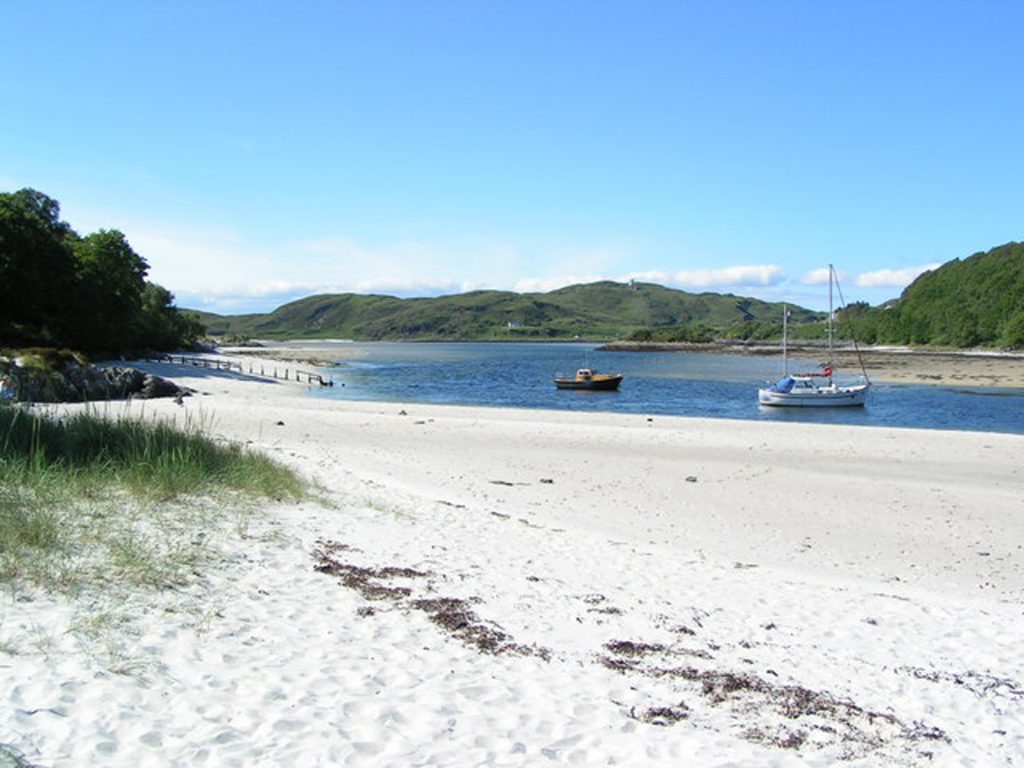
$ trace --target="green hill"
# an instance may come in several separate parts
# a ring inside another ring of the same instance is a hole
[[[388,296],[347,294],[312,296],[286,304],[269,314],[226,316],[198,312],[210,335],[281,339],[288,338],[349,338],[363,340],[485,340],[574,339],[608,340],[646,334],[661,338],[682,338],[695,332],[718,335],[743,334],[753,328],[770,329],[776,333],[782,313],[780,304],[725,294],[705,293],[695,294],[646,283],[625,284],[608,281],[567,287],[547,293],[517,293],[502,291],[478,291],[434,298],[401,299]],[[796,308],[794,322],[821,321],[822,314]]]
[[[278,339],[295,338],[348,338],[360,340],[553,340],[564,339],[660,341],[698,341],[716,339],[778,339],[781,335],[782,304],[727,294],[705,293],[696,294],[647,283],[626,284],[607,281],[568,287],[546,293],[483,291],[433,298],[402,299],[389,296],[348,294],[311,296],[285,305],[268,314],[229,316],[197,313],[211,335]],[[950,262],[917,278],[897,299],[873,308],[858,302],[839,313],[839,335],[870,344],[931,345],[935,346],[1024,348],[1024,243],[1012,243]],[[795,341],[825,338],[825,314],[791,306],[790,335]]]
[[[904,290],[899,299],[877,308],[852,307],[860,339],[869,343],[966,347],[986,346],[1017,349],[1024,348],[1024,243],[1013,242],[961,259],[956,259],[920,276]]]

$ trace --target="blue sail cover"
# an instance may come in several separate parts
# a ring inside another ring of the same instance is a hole
[[[789,393],[793,388],[795,381],[791,376],[785,376],[773,385],[770,389],[770,391],[782,393]]]

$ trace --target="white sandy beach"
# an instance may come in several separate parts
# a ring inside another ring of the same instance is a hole
[[[323,502],[271,504],[235,533],[217,534],[224,558],[178,592],[138,598],[112,647],[100,652],[74,631],[96,608],[24,588],[0,594],[0,739],[41,766],[889,766],[1024,766],[1024,436],[356,402],[310,397],[306,386],[152,363],[147,368],[198,391],[180,406],[169,400],[106,405],[109,412],[205,423],[216,436],[265,451],[322,487]]]

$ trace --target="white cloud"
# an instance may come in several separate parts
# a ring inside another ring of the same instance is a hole
[[[538,278],[526,278],[516,281],[512,288],[513,291],[520,293],[544,293],[572,285],[591,283],[609,279],[599,275],[561,275]]]
[[[348,291],[362,293],[381,293],[400,296],[431,296],[473,290],[490,285],[484,280],[511,258],[508,246],[490,243],[457,243],[453,245],[440,245],[408,240],[371,247],[360,245],[347,238],[329,237],[295,243],[287,246],[304,274],[316,281],[333,281]],[[458,275],[466,279],[458,279],[452,275]]]
[[[175,292],[175,304],[179,307],[194,310],[201,310],[221,314],[239,314],[268,312],[303,296],[309,295],[309,291],[276,293],[267,291],[256,292],[248,288],[242,288],[236,291],[226,289],[218,292],[181,290]]]
[[[671,281],[679,286],[702,288],[715,288],[749,286],[768,286],[778,284],[784,278],[783,269],[776,265],[742,265],[738,266],[710,269],[703,269],[677,272],[671,276]]]
[[[294,298],[315,293],[372,292],[399,295],[427,295],[468,290],[476,285],[450,278],[445,253],[420,243],[406,241],[375,248],[363,247],[346,238],[326,238],[279,244],[255,245],[237,233],[226,230],[209,230],[135,225],[128,228],[130,245],[150,263],[150,279],[167,287],[179,297],[179,305],[191,300],[205,307],[251,304],[257,299]]]
[[[273,282],[248,285],[236,284],[201,290],[186,289],[175,292],[177,306],[219,313],[269,312],[287,303],[313,295],[350,293],[386,295],[400,297],[435,296],[462,293],[481,287],[472,283],[438,282],[411,279],[403,282],[367,279],[347,284],[324,284]]]
[[[436,296],[446,294],[460,293],[472,290],[479,286],[472,283],[459,282],[452,280],[431,280],[411,277],[405,280],[394,280],[382,278],[375,278],[360,280],[354,283],[348,290],[357,293],[369,293],[390,295],[402,297]]]
[[[275,276],[270,270],[272,255],[265,249],[254,246],[237,233],[223,229],[176,228],[164,226],[128,225],[123,229],[130,244],[150,265],[149,278],[177,293],[186,291],[215,292],[243,283],[250,285],[271,282]]]
[[[567,274],[537,278],[518,279],[513,290],[520,292],[545,292],[575,284],[583,284],[606,280],[627,283],[632,280],[669,286],[673,285],[688,288],[700,288],[765,287],[777,285],[782,282],[784,275],[782,268],[775,265],[749,265],[711,269],[695,270],[672,273],[656,270],[628,272],[615,277],[599,274]]]
[[[639,272],[630,272],[618,278],[618,282],[628,282],[633,281],[666,285],[673,281],[670,274],[662,271],[643,271]]]
[[[941,263],[935,262],[926,265],[899,269],[884,269],[863,273],[856,277],[856,286],[870,288],[882,287],[891,288],[904,288],[925,272],[936,269],[941,266]]]
[[[828,285],[830,278],[830,272],[828,267],[822,267],[814,270],[804,275],[799,281],[805,285]],[[839,275],[841,282],[843,279],[843,274]]]

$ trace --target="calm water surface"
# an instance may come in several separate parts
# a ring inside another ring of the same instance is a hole
[[[1024,433],[1024,390],[886,384],[874,382],[866,408],[808,409],[765,408],[757,404],[756,389],[781,375],[781,358],[677,352],[599,352],[593,344],[411,343],[300,342],[296,346],[338,350],[338,364],[328,369],[337,386],[315,392],[317,397],[346,399],[672,415],[734,419],[788,421]],[[621,372],[626,376],[618,393],[556,390],[552,378],[559,372],[571,373],[584,365],[608,372]],[[818,361],[791,359],[791,370],[814,369]]]

